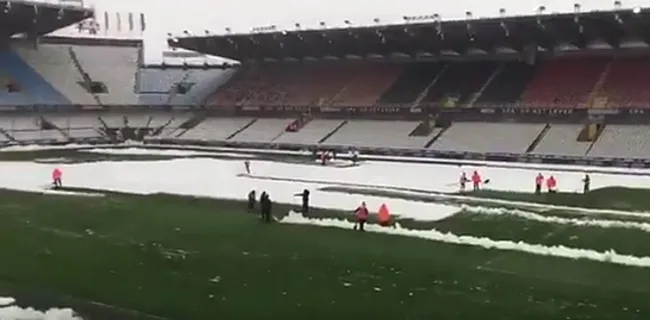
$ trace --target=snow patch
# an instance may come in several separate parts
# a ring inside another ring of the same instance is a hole
[[[10,305],[14,303],[15,303],[15,299],[10,297],[0,297],[0,306],[5,306]]]
[[[44,312],[31,308],[22,308],[15,306],[10,306],[8,307],[0,308],[0,319],[5,320],[24,320],[28,319],[41,320],[83,320],[81,317],[77,316],[72,309],[50,309]]]
[[[582,259],[623,265],[643,267],[650,267],[650,257],[640,257],[629,255],[621,255],[612,250],[604,252],[600,252],[593,250],[565,247],[567,246],[546,246],[521,242],[516,242],[501,240],[493,240],[489,238],[468,236],[459,236],[452,233],[445,233],[435,230],[414,230],[406,229],[397,224],[395,228],[389,228],[376,225],[367,225],[365,229],[369,232],[406,236],[430,240],[446,243],[478,247],[508,251],[515,251],[538,255],[560,257],[574,259]],[[279,221],[282,223],[331,227],[351,230],[353,224],[347,221],[335,219],[314,219],[306,218],[299,214],[291,211],[289,215]]]
[[[650,223],[614,220],[588,219],[584,219],[566,218],[554,216],[547,216],[531,212],[515,209],[496,208],[476,207],[464,205],[461,207],[464,212],[479,214],[496,215],[511,215],[520,217],[526,219],[541,222],[562,224],[578,226],[588,226],[606,228],[618,228],[635,229],[650,233]]]

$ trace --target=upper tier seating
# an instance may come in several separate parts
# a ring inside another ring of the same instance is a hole
[[[425,98],[423,99],[422,104],[440,104],[446,107],[461,107],[471,100],[472,96],[480,90],[497,68],[498,64],[494,62],[463,62],[461,63],[451,63],[438,79],[435,84],[431,86]]]
[[[404,66],[390,63],[378,63],[365,65],[359,69],[356,77],[353,77],[337,95],[332,104],[336,106],[366,107],[375,105],[383,92],[389,88],[395,81],[398,75],[404,71]]]
[[[548,130],[531,153],[542,155],[565,156],[570,156],[581,157],[585,155],[591,144],[591,142],[576,141],[583,128],[583,125],[565,124],[552,124]]]
[[[607,61],[596,59],[562,59],[560,60],[550,60],[543,65],[537,76],[530,83],[522,97],[522,102],[529,106],[544,107],[560,107],[573,108],[583,106],[586,104],[589,94],[593,89],[601,74],[604,72]]]
[[[531,65],[521,62],[510,62],[504,64],[503,68],[492,80],[477,100],[477,104],[509,104],[517,102],[528,85],[537,73],[539,65]]]
[[[381,121],[351,120],[337,131],[333,135],[323,142],[324,145],[335,146],[364,147],[407,149],[415,149],[424,148],[427,143],[432,140],[436,133],[435,129],[430,135],[425,137],[417,136],[409,136],[421,122],[414,121]]]
[[[3,74],[3,94],[0,94],[0,103],[15,104],[42,104],[53,105],[68,104],[72,102],[93,102],[92,97],[87,97],[82,94],[74,95],[79,91],[84,90],[67,77],[77,78],[75,71],[69,60],[59,56],[57,51],[44,44],[42,49],[36,50],[32,47],[15,46],[14,51],[7,49],[0,51],[0,70]],[[9,82],[15,82],[20,92],[8,93],[6,89]],[[69,95],[70,99],[65,96]]]
[[[545,125],[540,124],[498,123],[466,122],[455,122],[429,148],[440,151],[487,153],[511,153],[522,154],[526,152],[528,148],[541,132]]]
[[[407,65],[407,68],[383,94],[380,99],[380,104],[395,105],[406,105],[413,104],[423,91],[428,87],[445,65],[441,63],[414,63]]]
[[[72,46],[73,51],[76,55],[84,71],[89,75],[91,80],[104,83],[106,85],[108,92],[97,94],[103,104],[110,105],[133,105],[138,103],[138,98],[136,94],[135,81],[136,73],[138,69],[139,53],[139,48],[134,47],[92,46]]]
[[[610,72],[603,86],[603,91],[607,99],[607,106],[612,107],[650,107],[650,89],[647,84],[650,84],[650,59],[643,58],[641,59],[635,59],[617,60],[612,63]]]
[[[203,102],[209,94],[225,82],[233,71],[213,68],[211,69],[187,69],[172,67],[163,68],[159,67],[153,68],[143,68],[138,71],[140,77],[139,98],[141,103],[156,105],[172,104],[173,105],[195,105]],[[183,86],[187,91],[185,92],[179,91],[179,86]]]

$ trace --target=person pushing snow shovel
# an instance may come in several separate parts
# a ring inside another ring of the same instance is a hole
[[[55,168],[52,172],[53,188],[61,188],[62,186],[62,172],[59,168]]]

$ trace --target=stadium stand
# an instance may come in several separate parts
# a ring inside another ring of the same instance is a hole
[[[88,78],[87,81],[93,83],[91,88],[86,88],[98,97],[102,104],[115,105],[134,105],[138,104],[138,98],[135,92],[135,74],[138,68],[139,54],[139,49],[135,47],[124,46],[120,47],[103,45],[83,46],[78,45],[69,47],[69,52],[73,62],[78,61],[76,64],[82,74],[86,74]]]
[[[592,58],[590,59],[567,59],[551,60],[545,63],[538,75],[531,81],[530,85],[524,93],[522,99],[525,104],[531,106],[539,106],[569,108],[582,107],[586,105],[589,94],[594,88],[599,78],[603,73],[608,62],[603,59]]]
[[[474,94],[480,94],[480,90],[488,80],[492,74],[496,72],[498,64],[496,62],[468,62],[452,63],[448,65],[448,68],[434,84],[430,87],[426,97],[422,100],[422,104],[439,104],[443,107],[465,107],[472,99]]]
[[[22,45],[15,46],[14,49],[23,60],[25,61],[46,81],[67,97],[69,103],[85,105],[92,105],[98,103],[89,92],[85,90],[81,84],[82,76],[72,62],[67,51],[67,46],[63,45],[55,45],[45,44],[40,46],[38,50]],[[57,100],[62,105],[66,101],[62,99],[53,99],[43,104],[56,104]]]
[[[612,124],[606,126],[598,139],[594,144],[591,150],[589,151],[588,156],[592,157],[626,159],[650,159],[650,126],[644,125],[618,125]]]
[[[413,63],[407,65],[406,69],[381,96],[380,100],[380,104],[389,105],[406,105],[410,106],[415,103],[418,98],[432,83],[436,77],[444,68],[446,64],[438,63]]]
[[[495,75],[491,82],[487,86],[480,96],[476,101],[478,105],[503,104],[514,104],[519,100],[527,86],[535,76],[540,67],[540,63],[533,65],[521,62],[509,62],[503,64],[503,69]]]
[[[344,120],[315,119],[309,122],[297,132],[286,131],[274,141],[277,143],[301,145],[317,145],[326,138],[331,133],[338,129],[340,126],[345,124]]]
[[[262,143],[269,143],[274,141],[278,137],[284,133],[287,126],[292,123],[295,119],[257,119],[257,120],[229,139],[230,140],[235,142]]]
[[[140,77],[139,98],[140,103],[152,105],[186,105],[190,106],[199,104],[204,102],[210,94],[226,81],[232,72],[219,67],[196,66],[189,68],[186,66],[146,66],[139,69],[138,72]]]
[[[536,154],[543,155],[568,156],[581,157],[585,156],[588,150],[591,145],[591,141],[578,141],[579,136],[584,127],[583,125],[571,124],[551,124],[535,148],[531,153]]]
[[[344,106],[359,107],[374,106],[377,102],[383,92],[394,83],[399,74],[404,70],[404,66],[400,64],[384,63],[365,65],[363,69],[358,70],[358,75],[350,80],[339,92],[331,103],[336,106]]]
[[[636,58],[634,59],[618,59],[613,62],[608,76],[604,83],[603,88],[604,97],[607,99],[607,106],[614,107],[630,107],[635,106],[648,107],[650,99],[650,90],[647,85],[650,83],[650,59],[646,58]]]
[[[384,121],[350,120],[337,130],[337,131],[322,143],[325,145],[331,146],[354,147],[385,148],[404,149],[422,149],[434,137],[436,132],[432,132],[429,136],[411,136],[411,134],[421,122],[411,121]]]
[[[178,138],[182,141],[225,141],[242,129],[251,124],[256,119],[248,118],[207,118],[196,126],[182,133]]]
[[[456,122],[449,128],[432,144],[430,148],[437,151],[487,153],[507,153],[522,154],[526,152],[529,147],[542,131],[545,125],[541,124],[507,123],[458,122]]]

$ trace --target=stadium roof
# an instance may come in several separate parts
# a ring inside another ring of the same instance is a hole
[[[194,36],[170,39],[169,44],[173,46],[241,61],[252,60],[276,60],[320,58],[381,57],[396,55],[411,57],[437,57],[449,51],[462,56],[473,50],[494,52],[503,47],[520,53],[530,46],[551,52],[559,45],[565,43],[580,49],[586,49],[591,42],[599,41],[612,48],[619,48],[624,41],[633,39],[646,45],[650,44],[650,10],[625,10],[590,12],[578,12],[561,14],[490,18],[443,21],[434,17],[433,21],[363,27],[352,27],[315,30],[270,31],[245,34],[237,34]]]
[[[18,34],[26,33],[41,36],[70,25],[77,23],[93,16],[93,10],[77,5],[56,4],[40,2],[20,1],[0,1],[0,14],[2,17],[0,20],[0,36],[6,39]]]

